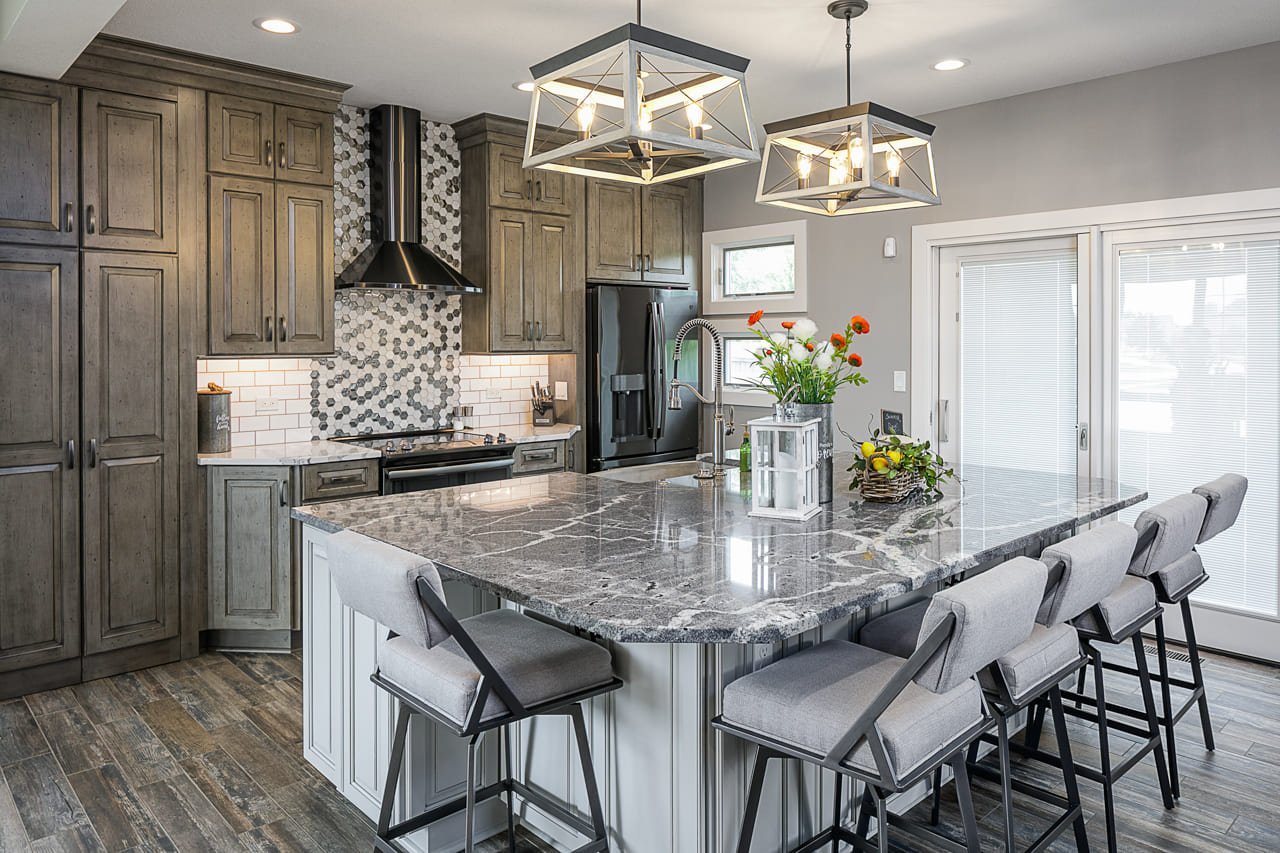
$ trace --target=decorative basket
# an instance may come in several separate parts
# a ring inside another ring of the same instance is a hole
[[[919,476],[912,472],[900,472],[891,479],[879,472],[875,472],[869,464],[861,478],[860,491],[865,500],[880,502],[897,502],[903,500],[920,485]]]

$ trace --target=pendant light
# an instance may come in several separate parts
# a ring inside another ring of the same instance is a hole
[[[940,204],[930,142],[935,126],[872,102],[852,103],[851,64],[851,21],[867,10],[867,0],[833,0],[826,9],[831,16],[845,21],[846,107],[765,124],[766,140],[760,170],[756,202],[831,216]]]
[[[634,21],[532,66],[533,88],[523,165],[636,184],[654,184],[759,160],[757,131],[751,116],[744,76],[750,60],[642,26],[639,0]]]

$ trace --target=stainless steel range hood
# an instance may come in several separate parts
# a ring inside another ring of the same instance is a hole
[[[370,150],[369,154],[372,242],[338,277],[336,288],[397,289],[426,290],[448,293],[478,293],[482,291],[421,243],[421,144],[419,111],[401,106],[380,105],[369,112]]]

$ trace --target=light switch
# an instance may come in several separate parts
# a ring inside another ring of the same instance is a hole
[[[556,400],[568,400],[568,386],[566,381],[556,381],[554,384],[554,396]]]
[[[897,245],[895,237],[890,236],[884,239],[883,248],[883,257],[887,259],[895,258],[897,254]]]
[[[893,376],[893,390],[896,392],[907,392],[907,376],[906,371],[894,371]]]
[[[284,413],[285,409],[284,401],[280,399],[268,397],[260,397],[255,402],[255,413],[260,415],[263,414],[277,414]]]

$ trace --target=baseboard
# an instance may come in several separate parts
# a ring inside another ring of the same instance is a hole
[[[201,632],[202,646],[207,650],[241,652],[287,653],[301,646],[301,632],[296,632],[289,629],[210,629]]]
[[[79,683],[82,679],[81,658],[70,659],[12,671],[0,674],[0,700],[13,698]]]
[[[138,646],[86,656],[82,658],[82,681],[89,681],[131,671],[147,668],[181,660],[181,641],[179,636]]]

